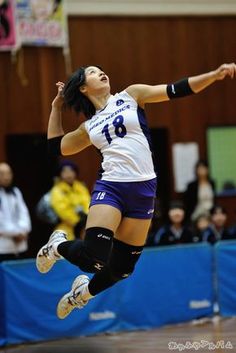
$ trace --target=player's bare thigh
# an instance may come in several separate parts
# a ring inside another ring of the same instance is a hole
[[[90,207],[89,213],[87,218],[86,229],[88,228],[95,227],[101,227],[106,228],[111,230],[115,233],[117,229],[121,222],[122,217],[121,214],[120,210],[112,206],[104,204],[100,204],[98,205],[94,205]]]
[[[149,228],[150,228],[151,220],[149,219],[140,219],[130,218],[126,217],[122,218],[120,210],[110,205],[101,204],[99,205],[95,205],[90,208],[88,216],[86,225],[86,229],[92,227],[100,227],[107,228],[111,230],[115,233],[115,238],[128,244],[136,246],[141,246],[145,244]]]
[[[142,246],[145,244],[149,228],[151,223],[151,219],[139,219],[124,217],[121,222],[115,234],[115,238],[121,241],[130,245],[138,246]]]

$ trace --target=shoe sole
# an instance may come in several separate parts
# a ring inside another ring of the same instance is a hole
[[[89,282],[89,278],[88,277],[84,275],[79,275],[81,276],[76,277],[72,284],[71,290],[64,295],[60,300],[58,303],[57,308],[57,315],[59,319],[63,319],[67,317],[75,308],[80,309],[81,309],[84,307],[74,306],[71,305],[71,310],[65,313],[61,311],[60,307],[64,300],[68,298],[68,296],[72,295],[74,290],[78,287]],[[81,284],[82,279],[83,281],[82,283]],[[85,280],[86,278],[86,281],[84,281]],[[84,277],[84,280],[83,279]]]
[[[55,232],[58,232],[58,231],[53,232],[48,241],[38,252],[36,258],[36,266],[39,272],[42,273],[46,273],[50,271],[54,264],[55,264],[56,260],[52,260],[48,259],[43,255],[40,254],[43,252],[43,249],[49,247],[53,240],[54,235],[55,236]],[[46,260],[44,264],[43,261],[43,260]],[[66,235],[64,232],[63,233],[66,237]],[[50,263],[48,262],[51,261]]]
[[[49,272],[56,261],[54,260],[50,260],[44,257],[46,256],[42,255],[41,254],[43,250],[43,249],[47,247],[47,245],[44,245],[39,251],[36,258],[36,266],[39,272],[41,273],[45,273]],[[50,263],[48,262],[51,261]]]

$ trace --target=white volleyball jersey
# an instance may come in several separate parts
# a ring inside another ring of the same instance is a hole
[[[85,126],[87,132],[90,138],[91,142],[102,154],[101,179],[104,180],[120,182],[125,181],[143,181],[155,178],[156,176],[154,169],[150,144],[150,139],[149,130],[147,126],[144,110],[139,107],[137,103],[125,90],[121,92],[110,96],[106,106],[95,114],[92,118],[86,121]]]

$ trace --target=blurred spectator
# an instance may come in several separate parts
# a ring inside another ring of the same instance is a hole
[[[210,225],[210,215],[208,214],[203,214],[199,216],[198,217],[194,223],[193,226],[193,230],[194,234],[198,237],[199,240],[202,240],[203,234],[205,231]]]
[[[25,257],[28,246],[27,240],[29,232],[31,231],[31,221],[27,207],[23,199],[21,191],[17,187],[13,186],[13,173],[11,167],[6,163],[0,163],[0,262],[6,260],[12,260]]]
[[[153,216],[150,227],[148,233],[148,235],[145,246],[147,247],[156,245],[154,243],[154,239],[157,232],[160,227],[160,224],[162,224],[162,220],[163,216],[161,208],[159,199],[156,199],[155,202],[154,207],[154,211]]]
[[[55,229],[60,229],[65,231],[68,236],[68,240],[72,240],[76,237],[77,238],[82,238],[83,236],[84,227],[86,223],[90,200],[90,194],[86,186],[81,182],[77,179],[78,175],[78,168],[73,162],[69,161],[62,161],[59,167],[58,178],[55,183],[51,191],[51,205],[60,220]]]
[[[223,191],[227,191],[231,192],[229,191],[234,191],[236,188],[235,182],[232,180],[228,180],[224,182],[223,185]]]
[[[232,239],[228,231],[225,226],[227,220],[227,216],[226,211],[222,206],[218,205],[216,205],[210,210],[211,220],[210,224],[208,227],[203,233],[203,241],[206,241],[212,244],[213,244],[220,240],[225,240]]]
[[[195,180],[188,184],[184,197],[185,201],[186,217],[189,220],[195,221],[201,214],[208,213],[214,204],[215,192],[215,186],[214,181],[210,179],[209,174],[208,164],[204,160],[199,160],[196,165],[195,170],[196,176]]]
[[[160,228],[156,234],[154,238],[154,245],[172,245],[184,243],[190,243],[199,241],[198,237],[195,237],[189,228],[184,225],[185,211],[182,203],[178,201],[175,201],[171,203],[168,214],[169,223]]]
[[[236,237],[236,224],[235,224],[231,226],[228,230],[229,235],[232,240],[234,239],[235,241]]]
[[[232,239],[236,239],[236,219],[233,224],[229,227],[228,231],[230,236]],[[236,209],[235,211],[235,216],[236,214]]]
[[[225,180],[223,183],[222,188],[218,194],[220,196],[235,196],[236,194],[236,186],[234,181],[232,180]]]

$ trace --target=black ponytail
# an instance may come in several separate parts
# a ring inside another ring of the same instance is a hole
[[[65,104],[65,106],[70,108],[74,110],[77,114],[82,113],[83,113],[88,120],[90,118],[95,114],[96,110],[94,106],[90,100],[81,92],[79,88],[85,84],[85,69],[90,66],[81,67],[75,72],[72,75],[66,83],[63,92]]]

